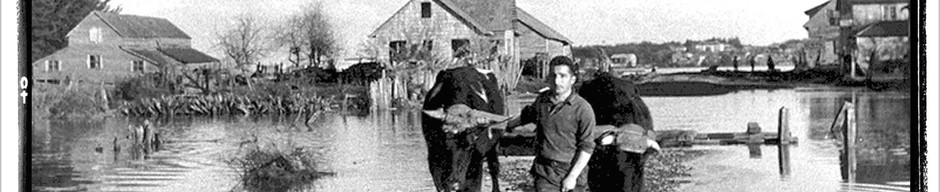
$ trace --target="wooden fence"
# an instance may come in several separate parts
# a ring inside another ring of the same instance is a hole
[[[419,105],[425,94],[433,85],[437,71],[419,71],[410,74],[396,75],[391,75],[383,74],[383,77],[378,80],[374,81],[369,84],[369,90],[371,101],[371,110],[382,110],[393,109],[400,106],[415,106]],[[393,102],[397,100],[405,103],[398,103],[397,107]]]

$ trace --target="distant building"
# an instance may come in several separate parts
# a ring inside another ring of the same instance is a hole
[[[835,65],[839,63],[839,59],[837,49],[837,38],[839,37],[840,29],[838,26],[838,15],[835,9],[836,5],[829,0],[804,12],[810,19],[802,26],[808,31],[808,36],[812,41],[806,45],[806,55],[809,66],[831,65]]]
[[[611,62],[614,66],[635,67],[638,65],[637,56],[634,54],[615,54],[610,57],[611,61]]]
[[[448,57],[459,57],[458,49],[469,44],[473,39],[481,39],[496,42],[499,46],[497,51],[501,54],[512,56],[518,60],[523,60],[539,56],[545,56],[549,58],[560,55],[570,56],[572,41],[516,6],[514,0],[410,0],[391,17],[372,32],[369,36],[379,43],[382,50],[377,60],[384,62],[391,62],[398,49],[410,44],[421,44],[429,48],[433,55]]]
[[[173,71],[198,67],[211,67],[219,65],[219,60],[191,48],[191,37],[185,33],[167,19],[151,17],[118,14],[93,11],[66,35],[68,39],[68,46],[32,63],[33,73],[36,82],[49,83],[59,83],[65,81],[75,82],[111,84],[122,78],[158,71],[165,69]]]
[[[849,77],[858,78],[862,77],[869,78],[906,78],[910,75],[897,72],[906,70],[908,66],[897,65],[898,62],[910,65],[909,61],[899,61],[884,67],[891,60],[900,60],[907,57],[909,50],[909,35],[908,0],[831,0],[836,2],[836,9],[839,13],[839,20],[840,34],[837,40],[839,52],[849,58],[849,65],[844,68]],[[871,59],[878,59],[872,63]]]
[[[694,45],[695,49],[700,52],[722,52],[726,50],[726,48],[731,47],[727,44],[716,41],[708,41],[698,44]]]

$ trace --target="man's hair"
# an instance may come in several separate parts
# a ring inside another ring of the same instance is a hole
[[[569,58],[565,56],[555,56],[549,63],[549,67],[552,68],[556,66],[567,66],[571,72],[572,75],[577,76],[578,69],[576,63],[575,65],[574,61]]]

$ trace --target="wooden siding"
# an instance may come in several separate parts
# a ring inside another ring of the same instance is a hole
[[[123,38],[115,31],[103,21],[100,17],[91,14],[81,21],[68,35],[69,45],[97,44],[117,46],[131,46],[154,47],[160,46],[165,47],[180,47],[178,46],[190,47],[191,43],[191,39],[177,38]],[[90,40],[90,30],[93,28],[98,28],[101,32],[101,42],[96,43]]]
[[[98,82],[111,83],[122,78],[142,74],[139,72],[132,71],[132,62],[136,60],[144,61],[145,65],[145,72],[154,72],[158,70],[157,66],[150,62],[136,56],[130,54],[114,46],[96,45],[72,45],[56,52],[48,56],[38,60],[32,64],[34,79],[56,79],[62,81],[67,77],[73,81],[77,82],[100,83]],[[90,69],[88,66],[88,55],[100,55],[101,59],[101,69]],[[60,61],[60,71],[46,71],[46,63],[48,60],[55,60]]]
[[[830,15],[834,14],[835,8],[835,2],[830,2],[823,7],[814,15],[810,16],[809,20],[802,26],[807,30],[809,38],[814,38],[829,39],[838,38],[839,32],[839,25],[831,25],[830,20],[831,19]]]
[[[429,40],[433,41],[432,50],[433,54],[444,56],[450,56],[454,53],[451,49],[451,40],[456,39],[475,39],[485,37],[477,33],[463,22],[451,14],[437,3],[430,0],[411,0],[400,10],[389,18],[389,20],[377,29],[374,37],[380,52],[379,61],[387,62],[389,58],[389,42],[396,41],[410,41],[407,43],[415,43],[418,41]],[[431,18],[421,18],[420,12],[421,10],[420,3],[427,2],[431,3]]]
[[[561,55],[569,55],[570,51],[566,45],[561,42],[548,39],[545,38],[536,32],[531,28],[523,24],[517,22],[516,25],[517,33],[520,35],[517,37],[519,54],[519,59],[524,60],[534,57],[538,53],[546,53],[550,58]]]
[[[908,3],[895,3],[893,4],[871,4],[853,5],[852,8],[853,21],[853,25],[858,26],[864,25],[880,21],[908,20],[908,14],[907,10],[902,10],[900,9]],[[886,12],[884,8],[893,6],[896,17],[894,18],[885,18],[885,16],[890,14],[890,12]]]

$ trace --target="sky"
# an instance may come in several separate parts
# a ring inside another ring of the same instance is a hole
[[[766,45],[791,39],[807,38],[807,32],[801,27],[809,18],[802,12],[828,0],[645,0],[592,0],[588,2],[580,0],[516,0],[517,6],[531,14],[573,41],[575,46],[586,45],[624,43],[646,41],[656,42],[698,40],[714,37],[739,37],[744,44]],[[192,37],[193,47],[220,58],[223,54],[213,46],[217,31],[221,31],[231,26],[233,17],[244,14],[256,15],[264,24],[274,25],[285,20],[289,15],[300,12],[305,5],[313,4],[316,0],[289,1],[283,0],[112,0],[110,5],[123,7],[122,14],[139,15],[166,18],[175,24]],[[354,56],[360,44],[367,39],[367,35],[404,5],[409,0],[320,0],[336,29],[344,55]]]

